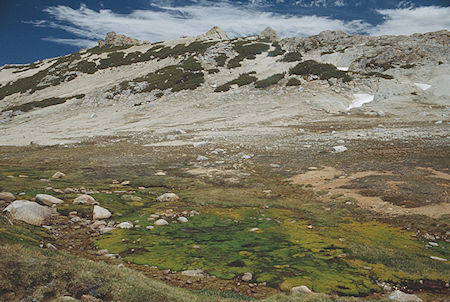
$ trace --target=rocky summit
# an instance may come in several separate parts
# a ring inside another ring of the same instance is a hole
[[[375,36],[353,35],[340,31],[325,31],[313,36],[281,38],[270,26],[258,35],[234,38],[216,26],[203,34],[154,43],[111,32],[96,46],[63,56],[23,65],[4,65],[0,70],[0,301],[9,301],[267,301],[447,301],[450,291],[449,117],[450,91],[449,30],[406,36]]]

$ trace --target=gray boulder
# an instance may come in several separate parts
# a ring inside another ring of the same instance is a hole
[[[64,201],[60,199],[50,195],[46,194],[37,194],[35,198],[36,202],[47,206],[51,206],[54,204],[60,204],[64,202]]]
[[[80,195],[76,198],[74,199],[73,204],[81,204],[92,205],[97,204],[96,200],[91,196],[86,194],[81,194],[83,195]]]
[[[313,293],[307,286],[301,285],[303,286],[297,286],[292,288],[291,291],[292,294],[306,294],[308,295]]]
[[[415,295],[411,294],[407,294],[399,290],[397,290],[395,291],[389,295],[389,299],[392,300],[400,302],[422,302],[424,301]]]
[[[17,199],[16,198],[12,193],[8,192],[0,192],[0,200],[2,200],[8,202],[8,203],[13,201]]]
[[[12,219],[22,221],[29,224],[39,226],[44,224],[50,219],[52,211],[47,207],[34,202],[23,200],[16,200],[3,210],[12,218]]]
[[[180,198],[174,193],[165,193],[157,198],[156,201],[161,202],[171,202],[178,201]]]
[[[111,213],[110,211],[102,207],[95,205],[93,211],[93,219],[96,220],[102,219],[106,219],[110,218],[112,214]]]

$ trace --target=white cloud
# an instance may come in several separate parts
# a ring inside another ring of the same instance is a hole
[[[61,44],[70,45],[82,48],[89,48],[93,47],[97,45],[97,42],[92,40],[84,39],[68,39],[58,38],[46,37],[48,38],[43,38],[43,40],[57,43]]]
[[[385,19],[384,22],[368,30],[368,33],[372,35],[409,35],[415,33],[421,33],[435,31],[445,29],[450,30],[450,7],[443,7],[429,6],[425,7],[393,9],[376,10],[377,12],[383,15]]]
[[[52,17],[50,21],[36,21],[30,22],[35,26],[61,29],[80,38],[78,39],[49,38],[45,40],[85,47],[94,43],[99,39],[103,39],[107,32],[113,31],[143,40],[158,41],[177,38],[182,35],[198,35],[205,32],[215,25],[220,27],[233,37],[253,35],[258,33],[268,26],[274,28],[282,37],[293,36],[307,36],[319,33],[324,30],[342,30],[349,33],[369,33],[374,35],[387,34],[406,34],[450,28],[450,8],[430,7],[377,10],[385,17],[385,21],[380,25],[372,26],[361,20],[346,21],[313,15],[309,16],[291,16],[267,12],[258,9],[258,4],[263,3],[263,0],[255,0],[248,6],[232,4],[228,1],[217,1],[213,4],[200,0],[193,5],[187,6],[177,6],[166,4],[171,1],[153,3],[149,10],[135,10],[128,14],[119,14],[107,9],[93,10],[84,5],[77,9],[62,5],[51,7],[44,10]],[[310,1],[315,5],[325,5],[327,1],[321,0]],[[336,0],[334,5],[343,4],[343,0]]]

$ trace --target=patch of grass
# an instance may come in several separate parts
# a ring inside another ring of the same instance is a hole
[[[265,88],[276,84],[285,77],[285,73],[281,73],[279,74],[275,74],[265,79],[258,81],[255,82],[255,87],[258,88]]]
[[[287,83],[286,86],[300,86],[302,84],[301,81],[296,78],[290,78]]]
[[[302,60],[302,56],[301,53],[297,52],[287,52],[280,61],[283,62],[295,62],[300,61]]]
[[[7,111],[11,111],[9,110],[16,111],[27,112],[37,108],[43,108],[47,107],[64,103],[68,100],[73,98],[77,99],[81,99],[85,96],[84,94],[80,94],[78,95],[62,98],[48,98],[41,101],[35,101],[11,107],[6,108],[1,112]]]
[[[249,73],[245,73],[240,75],[237,79],[230,81],[222,85],[217,87],[214,91],[215,92],[222,92],[227,91],[231,89],[231,85],[238,85],[239,87],[250,84],[254,82],[256,82],[257,78],[253,76]]]
[[[292,74],[306,76],[311,74],[316,75],[322,80],[327,80],[331,78],[336,78],[341,79],[345,82],[351,81],[352,79],[346,72],[338,70],[335,66],[331,64],[327,64],[319,63],[313,60],[308,60],[298,64],[294,67],[290,69],[289,73]]]

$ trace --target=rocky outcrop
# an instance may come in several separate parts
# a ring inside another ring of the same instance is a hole
[[[401,291],[397,290],[395,291],[389,295],[389,299],[392,300],[399,302],[421,302],[424,301],[415,295],[411,294],[407,294]]]
[[[291,291],[292,294],[304,294],[308,295],[313,293],[307,286],[301,285],[303,286],[297,286],[292,288]]]
[[[275,30],[270,27],[268,27],[258,36],[262,39],[267,39],[272,42],[276,42],[280,40],[280,38]]]
[[[93,205],[97,204],[96,200],[91,196],[86,194],[81,194],[83,195],[80,195],[76,198],[74,199],[73,204],[78,204]]]
[[[40,205],[38,203],[25,200],[16,200],[3,210],[12,218],[12,219],[22,221],[29,224],[39,226],[44,224],[50,219],[52,211],[48,207]]]
[[[198,40],[207,41],[219,41],[230,40],[230,39],[226,33],[220,28],[217,26],[213,26],[209,31],[204,34],[197,37]]]
[[[120,46],[135,45],[139,45],[143,43],[143,42],[137,39],[132,38],[125,35],[119,34],[114,33],[116,32],[110,32],[108,33],[107,33],[104,41],[99,41],[98,44],[100,46]]]

